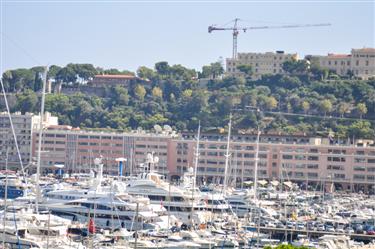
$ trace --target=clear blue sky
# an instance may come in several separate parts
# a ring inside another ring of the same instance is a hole
[[[68,63],[89,63],[106,68],[112,67],[135,71],[140,65],[153,66],[155,62],[166,60],[171,64],[180,64],[193,68],[200,69],[203,65],[216,61],[221,57],[226,58],[231,56],[232,38],[231,31],[208,33],[206,28],[212,24],[224,24],[237,17],[247,21],[240,24],[246,26],[273,25],[301,23],[332,23],[332,27],[247,31],[239,35],[239,52],[284,50],[288,52],[297,52],[302,56],[306,54],[349,53],[351,48],[374,47],[374,2],[350,2],[330,1],[330,3],[318,2],[289,2],[208,3],[168,3],[82,2],[78,3],[66,2],[31,2],[23,1],[17,2],[3,0],[2,19],[2,32],[1,39],[3,51],[3,70],[22,67],[36,66],[38,63],[64,65]]]

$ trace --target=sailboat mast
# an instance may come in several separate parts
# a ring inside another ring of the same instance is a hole
[[[201,125],[200,127],[200,122],[199,120],[198,132],[197,136],[196,149],[195,157],[194,172],[193,191],[194,190],[196,185],[197,179],[197,171],[199,159],[199,149],[200,137],[200,133]]]
[[[255,160],[254,171],[254,186],[255,200],[257,200],[257,191],[258,171],[259,152],[259,147],[260,133],[259,125],[258,127],[257,133],[256,146]]]
[[[193,225],[194,203],[195,194],[196,180],[197,174],[197,170],[199,159],[199,149],[200,135],[200,131],[201,125],[200,127],[200,122],[199,120],[198,130],[196,147],[195,160],[193,177],[192,188],[192,197],[191,214],[191,225]]]
[[[41,109],[39,123],[39,135],[38,146],[37,163],[36,182],[36,212],[38,213],[39,209],[38,202],[39,204],[40,196],[40,187],[39,183],[40,179],[41,156],[42,137],[43,133],[43,120],[44,114],[45,96],[45,92],[47,77],[48,68],[46,65],[45,69],[43,81],[42,94],[41,105]]]
[[[231,133],[231,127],[232,123],[231,118],[232,120],[232,114],[230,114],[229,122],[228,127],[228,133],[226,149],[225,160],[225,170],[224,174],[223,191],[224,195],[226,194],[227,182],[229,160],[230,155],[229,152],[230,139]]]

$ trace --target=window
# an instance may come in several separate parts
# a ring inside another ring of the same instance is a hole
[[[291,155],[283,155],[282,158],[288,160],[294,159],[293,158],[293,156]]]
[[[375,159],[368,159],[368,163],[375,163]]]
[[[365,175],[359,175],[355,174],[353,177],[353,179],[358,180],[365,180]]]
[[[365,166],[356,166],[352,169],[354,169],[354,171],[365,171],[366,170]]]
[[[308,172],[307,176],[309,177],[307,178],[318,178],[318,173],[312,172]]]
[[[309,169],[318,169],[319,165],[317,164],[308,164],[307,167]]]
[[[365,163],[366,161],[366,159],[364,158],[354,158],[355,163]]]
[[[304,175],[304,173],[302,172],[295,172],[295,176],[298,177],[303,177]]]
[[[345,174],[334,174],[333,177],[334,180],[335,178],[338,179],[345,179]]]
[[[295,155],[295,159],[298,160],[305,160],[306,158],[306,156],[302,155]]]
[[[344,166],[340,165],[328,165],[327,168],[327,170],[344,170]]]
[[[295,167],[297,169],[301,169],[306,168],[306,164],[296,164]]]
[[[319,157],[317,156],[308,156],[308,160],[311,161],[318,161],[319,159]]]

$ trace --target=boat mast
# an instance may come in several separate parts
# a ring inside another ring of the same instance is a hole
[[[200,127],[200,120],[198,126],[198,130],[196,146],[195,160],[193,177],[192,188],[192,197],[191,214],[191,225],[193,225],[193,217],[194,207],[195,189],[196,185],[197,171],[199,159],[199,152],[200,134],[201,125]]]
[[[7,174],[8,168],[8,155],[9,149],[8,147],[6,152],[5,167],[5,171],[6,175],[5,184],[4,201],[4,205],[3,222],[3,237],[2,248],[5,248],[5,233],[6,229],[5,228],[6,224],[7,206],[7,200],[8,182],[8,172]]]
[[[259,152],[259,143],[261,131],[260,133],[259,125],[257,131],[256,148],[255,160],[254,171],[254,192],[255,200],[257,200],[257,191],[258,171]]]
[[[42,92],[41,109],[39,121],[39,135],[38,146],[37,163],[36,182],[36,210],[37,214],[39,212],[39,208],[38,204],[40,199],[40,188],[39,184],[40,178],[41,156],[42,137],[43,133],[43,121],[44,115],[45,95],[45,91],[47,78],[48,66],[47,67],[46,65],[44,74]]]
[[[199,122],[197,138],[196,147],[195,159],[194,170],[193,189],[193,192],[196,186],[197,176],[197,171],[199,159],[199,151],[200,135],[200,131],[201,127],[200,124],[200,120]]]
[[[229,159],[230,156],[229,151],[230,140],[231,132],[231,127],[232,123],[231,118],[232,120],[232,114],[230,113],[228,128],[228,133],[226,149],[225,160],[225,170],[224,174],[223,191],[224,195],[226,194],[227,182],[228,171]]]

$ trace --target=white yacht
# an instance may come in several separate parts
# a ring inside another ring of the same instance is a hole
[[[20,207],[8,207],[6,214],[4,210],[0,215],[2,221],[0,225],[0,235],[5,244],[9,248],[46,248],[48,247],[57,249],[74,248],[83,249],[82,244],[71,241],[67,234],[68,228],[72,225],[70,221],[61,218],[50,214],[41,214],[35,213],[31,210]]]
[[[192,220],[198,224],[206,222],[209,218],[209,212],[205,211],[206,207],[199,194],[193,194],[189,191],[185,191],[181,188],[172,185],[163,180],[163,176],[155,172],[150,172],[146,173],[140,173],[136,179],[130,181],[126,189],[129,194],[136,195],[142,195],[148,197],[151,203],[161,205],[167,209],[169,213],[175,216],[185,223],[191,223]]]
[[[109,195],[102,197],[92,197],[73,200],[62,203],[55,203],[44,206],[53,212],[51,213],[82,223],[87,223],[91,218],[94,219],[96,226],[102,228],[125,228],[131,230],[152,229],[156,228],[156,221],[160,226],[165,219],[162,219],[163,215],[165,216],[166,210],[158,205],[150,205],[149,200],[143,197],[139,198],[133,197],[126,195]]]

